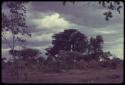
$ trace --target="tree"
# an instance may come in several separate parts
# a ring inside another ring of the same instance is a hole
[[[101,35],[97,35],[99,36],[96,36],[96,38],[91,37],[90,39],[89,48],[88,47],[89,52],[88,53],[94,57],[96,58],[100,58],[98,57],[101,56],[103,53],[103,49],[102,51],[104,40],[103,42],[103,37]]]
[[[97,35],[99,36],[96,36],[96,53],[99,53],[103,51],[103,49],[102,51],[104,41],[102,36],[101,35]]]
[[[32,37],[31,36],[30,32],[29,34],[27,27],[28,28],[26,24],[26,18],[25,20],[26,14],[25,16],[26,12],[25,2],[19,1],[6,1],[8,2],[3,2],[2,5],[3,10],[5,5],[6,9],[7,7],[8,13],[2,12],[2,40],[5,40],[8,45],[11,50],[12,48],[12,52],[14,53],[16,44],[16,41],[24,43],[25,41],[26,43],[26,41],[25,37],[28,36]],[[12,36],[11,35],[12,39],[12,43],[11,41],[7,39],[6,34],[8,31]],[[14,54],[13,56],[15,63],[15,68],[18,68],[18,62],[16,62],[16,58]],[[15,72],[17,76],[17,81],[19,78],[19,76],[18,69],[16,69]]]
[[[68,30],[64,30],[64,32],[61,32],[53,35],[52,38],[53,36],[53,42],[52,40],[53,47],[48,48],[46,49],[47,51],[48,58],[46,62],[48,64],[52,66],[50,67],[54,66],[53,69],[54,67],[56,71],[60,71],[60,68],[64,66],[64,67],[69,68],[70,68],[74,61],[76,57],[78,57],[77,60],[80,57],[76,56],[76,51],[77,53],[78,51],[77,55],[78,53],[82,53],[81,54],[86,52],[88,42],[87,38],[84,34],[79,32],[78,30],[74,29],[66,29]],[[59,57],[60,55],[60,51],[63,50],[69,53],[63,55],[69,56],[67,57],[63,56]],[[75,54],[72,53],[74,53],[75,51]]]
[[[71,39],[72,49],[73,51],[77,51],[82,53],[86,52],[88,42],[87,37],[83,34],[79,32],[75,33],[74,35],[72,35]]]
[[[2,39],[6,41],[9,46],[9,48],[10,48],[14,51],[16,45],[16,41],[23,42],[24,42],[27,40],[23,37],[26,36],[24,37],[28,36],[31,36],[30,32],[29,34],[27,27],[28,28],[26,24],[26,18],[25,20],[26,14],[25,16],[26,12],[25,2],[17,1],[18,2],[12,1],[6,1],[8,2],[3,2],[2,7],[6,6],[9,11],[8,10],[8,14],[7,14],[3,12],[2,13]],[[11,41],[8,40],[6,36],[5,36],[8,31],[11,35],[12,33],[12,44]],[[13,57],[15,58],[14,54]]]
[[[108,57],[112,56],[111,52],[109,51],[107,52],[103,52],[103,55],[100,57],[103,58],[105,60],[110,60],[110,58]]]
[[[87,37],[82,33],[81,33],[75,29],[67,29],[69,30],[64,30],[64,32],[59,32],[61,33],[54,34],[54,36],[51,36],[54,38],[52,42],[53,46],[53,47],[46,49],[49,54],[54,55],[59,54],[57,53],[61,50],[70,51],[77,51],[83,53],[86,51],[87,47],[87,42],[88,44]]]
[[[12,51],[14,50],[9,50],[9,53],[12,55],[20,57],[24,60],[30,59],[34,59],[40,55],[42,53],[37,49],[29,48],[25,48],[21,50],[16,50]]]
[[[88,56],[90,54],[94,54],[95,52],[95,47],[94,49],[96,41],[95,38],[91,37],[89,42],[90,42],[88,46]]]

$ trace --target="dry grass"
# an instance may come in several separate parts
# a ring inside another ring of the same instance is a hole
[[[123,66],[120,66],[116,69],[103,68],[97,69],[96,68],[82,69],[80,70],[74,69],[66,71],[58,72],[60,73],[50,72],[46,72],[42,71],[46,68],[43,67],[43,69],[41,68],[42,69],[37,69],[37,67],[32,68],[28,69],[23,69],[19,70],[19,82],[17,79],[15,74],[14,73],[14,67],[10,66],[6,68],[3,68],[2,71],[2,82],[5,83],[122,83],[123,81]]]

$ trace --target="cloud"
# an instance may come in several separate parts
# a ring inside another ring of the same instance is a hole
[[[116,44],[112,46],[109,45],[109,47],[107,46],[106,48],[106,45],[104,49],[105,51],[109,51],[114,55],[120,58],[120,59],[124,59],[123,55],[124,57],[124,50],[123,43],[121,44]],[[107,49],[108,47],[108,50]]]
[[[110,34],[108,35],[113,34],[118,33],[116,31],[112,30],[108,31],[110,30],[97,30],[96,29],[95,34],[100,34],[105,35],[103,34],[107,35]]]
[[[105,20],[105,16],[103,14],[107,9],[98,5],[98,2],[81,2],[76,2],[74,6],[72,3],[67,2],[66,6],[63,6],[62,2],[53,2],[55,3],[49,2],[36,2],[34,3],[33,1],[32,6],[33,4],[32,10],[36,12],[44,12],[53,11],[57,12],[61,14],[64,14],[66,17],[70,15],[71,16],[73,17],[71,18],[67,19],[73,23],[75,23],[81,25],[92,27],[100,27],[108,25],[111,25],[113,23],[123,22],[123,14],[122,12],[121,17],[117,12],[113,12],[114,15],[112,19],[108,21]],[[88,7],[87,3],[90,5]],[[120,11],[123,12],[123,10]]]
[[[60,28],[58,29],[62,28],[66,28],[70,26],[70,23],[67,21],[62,17],[61,17],[59,13],[54,13],[54,14],[46,16],[43,17],[43,18],[35,20],[33,21],[36,22],[38,24],[39,28],[43,27],[44,28],[50,29],[55,28]]]

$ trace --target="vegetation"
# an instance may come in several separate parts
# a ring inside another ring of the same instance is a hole
[[[23,43],[27,41],[26,40],[25,37],[28,36],[32,37],[31,36],[30,32],[29,34],[27,27],[28,28],[26,24],[26,18],[25,20],[26,14],[26,8],[24,4],[26,3],[24,2],[16,1],[18,2],[12,1],[6,1],[8,2],[3,2],[2,6],[3,4],[9,11],[9,13],[2,12],[2,38],[8,45],[10,49],[12,49],[13,54],[15,51],[16,41]],[[10,40],[7,40],[7,36],[6,35],[8,32],[11,33],[12,37],[11,35],[12,39],[12,44]],[[14,60],[16,63],[15,66],[16,67],[18,67],[18,62],[16,62],[16,57],[15,56],[14,54],[13,56]],[[15,70],[15,72],[17,76],[18,79],[18,70]]]
[[[21,50],[13,50],[15,51],[11,50],[9,52],[10,54],[21,58],[25,60],[26,59],[35,59],[35,57],[38,57],[41,53],[38,49],[26,48],[25,48]]]
[[[84,54],[84,56],[90,56],[94,58],[99,59],[99,55],[100,57],[103,53],[103,48],[102,50],[103,46],[102,47],[103,43],[103,37],[100,35],[96,36],[96,38],[92,38],[91,36],[90,41],[88,40],[86,35],[82,33],[75,29],[67,29],[69,30],[64,30],[64,32],[59,32],[61,33],[54,34],[53,38],[54,38],[52,42],[53,46],[53,47],[45,49],[47,50],[47,54],[50,55],[52,55],[54,57],[56,55],[58,55],[61,50],[63,50],[69,52],[79,52],[79,54],[82,53],[80,54]],[[71,57],[70,58],[71,60]]]
[[[2,12],[2,39],[6,41],[8,44],[9,48],[13,50],[14,51],[16,45],[16,41],[21,42],[25,42],[26,40],[24,37],[28,36],[26,35],[31,36],[30,32],[29,34],[27,27],[28,28],[26,24],[26,18],[25,20],[26,14],[26,8],[24,4],[26,3],[24,2],[13,2],[15,1],[9,2],[9,1],[7,2],[3,2],[2,6],[3,5],[6,6],[9,11],[9,15],[5,14],[7,13]],[[6,36],[7,32],[11,33],[12,37],[12,43],[8,40],[7,40]],[[23,36],[20,36],[21,35]]]
[[[47,53],[45,54],[49,57],[45,60],[41,54],[40,50],[31,48],[28,48],[24,45],[26,41],[26,36],[31,37],[31,35],[26,24],[26,20],[25,17],[26,12],[25,3],[16,1],[18,2],[11,1],[13,2],[6,2],[2,3],[9,9],[9,15],[3,12],[2,15],[2,39],[7,42],[8,45],[10,49],[9,54],[13,56],[14,60],[14,62],[8,62],[7,64],[4,62],[6,58],[2,58],[2,68],[4,69],[10,65],[12,73],[14,72],[17,76],[17,81],[20,77],[19,74],[20,74],[19,70],[21,70],[25,71],[22,75],[26,76],[24,78],[27,82],[28,76],[28,70],[29,72],[32,67],[32,70],[44,72],[61,72],[64,70],[78,69],[84,69],[93,68],[95,69],[100,68],[104,68],[117,69],[119,64],[124,61],[120,59],[115,57],[112,59],[109,57],[113,55],[109,52],[104,52],[103,49],[104,40],[102,35],[98,35],[94,38],[93,36],[89,38],[83,33],[78,30],[74,29],[69,29],[65,30],[62,32],[57,33],[52,36],[53,40],[52,41],[52,47],[46,48]],[[120,2],[112,2],[105,1],[107,2],[99,2],[100,5],[108,9],[109,9],[109,11],[104,13],[105,17],[106,15],[106,20],[109,20],[109,18],[113,17],[111,10],[117,10],[119,14],[120,13],[120,9],[121,7]],[[17,41],[22,43],[22,48],[21,50],[17,50],[15,49],[16,43]],[[5,35],[8,32],[12,34],[12,42],[9,41]],[[29,61],[35,61],[35,63],[31,62]],[[65,4],[65,3],[66,2],[62,3]],[[75,2],[72,3],[75,4]],[[102,61],[99,60],[103,59],[102,60]],[[110,4],[108,5],[105,4]]]
[[[50,48],[47,49],[48,53],[54,56],[55,55],[60,51],[58,50],[72,51],[85,52],[87,47],[87,39],[85,35],[74,29],[67,29],[69,30],[64,30],[64,32],[61,32],[57,34],[53,34],[55,35],[51,37],[53,37],[53,41],[52,42],[53,46],[54,47]]]
[[[89,40],[86,35],[82,33],[75,29],[66,29],[68,30],[64,30],[64,32],[57,33],[52,36],[52,38],[54,38],[52,42],[53,46],[54,47],[46,48],[48,57],[47,60],[46,60],[42,58],[43,56],[40,57],[40,54],[42,54],[38,49],[28,48],[24,48],[21,50],[10,50],[9,53],[14,56],[17,56],[18,58],[19,59],[28,60],[32,59],[36,61],[38,60],[39,65],[42,66],[44,66],[43,65],[47,67],[48,71],[54,71],[59,72],[63,69],[67,70],[69,69],[73,69],[74,67],[74,65],[76,65],[83,60],[87,63],[92,62],[94,62],[92,61],[99,63],[96,65],[99,65],[103,67],[107,67],[111,65],[112,66],[113,64],[116,68],[116,65],[112,63],[114,63],[114,61],[119,61],[119,57],[118,59],[114,58],[112,61],[109,57],[113,55],[109,52],[103,52],[103,45],[104,41],[102,36],[101,35],[97,35],[95,38],[91,36]],[[101,58],[104,61],[100,61]],[[91,65],[88,67],[91,67],[92,63]],[[83,65],[84,67],[84,64]]]

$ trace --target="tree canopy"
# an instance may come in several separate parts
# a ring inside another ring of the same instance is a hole
[[[53,56],[55,56],[57,53],[58,55],[61,50],[72,52],[72,51],[74,52],[78,52],[89,56],[94,55],[92,56],[98,57],[103,54],[103,43],[104,41],[102,36],[101,35],[97,35],[95,38],[91,37],[90,39],[90,41],[84,33],[82,33],[79,31],[75,29],[66,29],[68,30],[64,30],[64,32],[62,32],[55,34],[52,36],[53,40],[52,41],[53,47],[47,48],[46,51],[47,49],[47,54],[49,54]]]
[[[75,29],[67,29],[69,30],[64,30],[64,32],[62,32],[55,34],[52,36],[53,40],[52,42],[53,46],[54,47],[50,48],[47,49],[48,53],[50,53],[52,55],[56,55],[60,50],[71,51],[75,51],[82,52],[82,53],[86,51],[87,45],[87,41],[88,43],[87,38],[85,35],[85,34],[82,33]]]
[[[5,6],[8,10],[7,14],[5,10],[5,13],[3,10],[2,13],[2,39],[6,41],[9,46],[9,48],[14,50],[14,49],[16,45],[16,41],[21,42],[22,42],[22,43],[26,41],[26,36],[30,36],[31,38],[31,35],[28,30],[28,26],[26,24],[26,10],[25,3],[27,2],[19,1],[14,2],[16,1],[6,1],[8,2],[4,2],[3,1],[2,6]],[[12,33],[12,42],[10,42],[7,38],[6,34],[8,31],[11,35]]]

